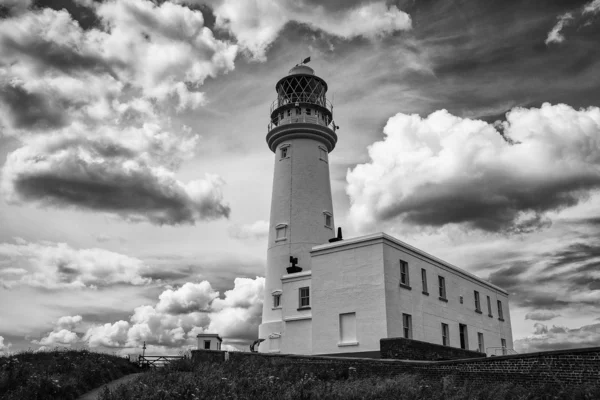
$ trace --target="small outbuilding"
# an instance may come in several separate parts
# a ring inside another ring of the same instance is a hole
[[[222,338],[218,334],[214,333],[202,333],[197,335],[198,345],[198,350],[221,350]]]

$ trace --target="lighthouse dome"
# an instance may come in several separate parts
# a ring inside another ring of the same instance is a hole
[[[304,65],[297,65],[294,67],[289,71],[289,75],[302,74],[314,75],[314,70],[310,67],[306,65],[302,64]]]

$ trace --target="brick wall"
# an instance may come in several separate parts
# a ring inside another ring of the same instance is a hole
[[[225,356],[227,352],[223,351],[215,350],[191,350],[191,359],[193,363],[206,362],[221,362],[225,360]]]
[[[439,380],[446,376],[454,376],[459,384],[464,381],[485,384],[499,382],[508,382],[529,385],[545,384],[561,387],[573,387],[585,383],[597,383],[600,378],[600,347],[595,348],[576,349],[485,358],[444,361],[427,361],[381,360],[340,357],[309,356],[237,352],[229,352],[228,356],[216,357],[204,357],[201,353],[210,352],[206,350],[197,350],[192,352],[192,360],[196,362],[206,361],[219,361],[228,358],[230,363],[251,358],[258,364],[285,365],[293,364],[303,372],[311,372],[316,375],[325,374],[333,374],[338,377],[348,377],[350,366],[358,377],[379,376],[392,376],[405,373],[418,375],[424,379]]]
[[[485,354],[473,351],[415,340],[400,338],[386,338],[380,340],[380,350],[382,359],[424,360],[434,361],[473,358],[486,358]]]

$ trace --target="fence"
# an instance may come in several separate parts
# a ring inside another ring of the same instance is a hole
[[[147,356],[140,355],[138,358],[138,365],[143,368],[150,368],[163,367],[173,361],[181,359],[186,359],[188,356]]]

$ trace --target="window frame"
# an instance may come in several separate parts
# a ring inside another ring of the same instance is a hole
[[[281,223],[275,226],[275,242],[278,242],[287,240],[287,230],[288,224],[284,223]],[[279,232],[283,232],[283,236],[279,238]]]
[[[427,277],[427,273],[426,269],[422,268],[421,271],[422,289],[422,293],[427,295],[429,294],[428,292]]]
[[[498,312],[498,318],[500,321],[504,321],[503,314],[502,304],[501,300],[497,300]]]
[[[204,350],[210,350],[211,342],[211,340],[204,340]],[[208,348],[207,346],[208,344]]]
[[[501,343],[502,353],[503,355],[507,355],[507,349],[506,340],[505,338],[501,338]]]
[[[403,336],[406,339],[411,339],[413,338],[412,331],[412,315],[404,313],[402,313]]]
[[[310,308],[310,287],[302,287],[300,288],[299,289],[299,305],[298,309],[306,309]],[[303,290],[306,290],[307,295],[303,296]],[[306,300],[306,304],[302,304],[304,300]]]
[[[438,281],[439,297],[440,299],[448,301],[447,300],[447,295],[445,278],[444,276],[438,275]]]
[[[482,332],[478,332],[478,348],[479,352],[484,353],[485,353],[485,351],[484,336]]]
[[[482,313],[481,308],[480,295],[479,291],[474,290],[474,297],[475,307],[475,311],[479,313]]]
[[[271,296],[273,296],[273,308],[281,308],[281,293],[275,293]]]
[[[400,285],[406,287],[410,287],[410,282],[409,263],[406,261],[401,259],[399,260],[400,268]]]
[[[488,314],[489,317],[493,317],[492,311],[491,300],[490,296],[486,296],[487,298]]]
[[[450,341],[449,328],[448,324],[442,322],[441,324],[442,334],[442,345],[445,346],[450,346]]]
[[[286,159],[290,158],[290,154],[291,146],[290,144],[284,144],[279,147],[280,153],[280,160]]]
[[[324,163],[328,163],[328,152],[326,147],[320,145],[318,146],[319,152],[319,158],[320,160],[326,162]]]
[[[333,229],[333,215],[331,212],[327,211],[323,211],[324,219],[324,225],[326,228]],[[329,223],[328,225],[327,221],[329,217]]]

